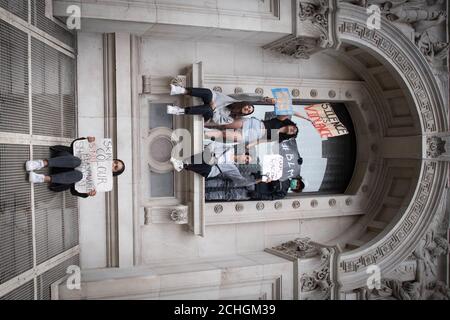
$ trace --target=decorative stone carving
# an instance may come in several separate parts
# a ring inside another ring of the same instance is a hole
[[[446,153],[445,144],[447,143],[443,139],[439,137],[434,136],[432,137],[428,137],[426,141],[427,147],[427,156],[432,158],[436,158],[440,156],[445,153]]]
[[[282,202],[281,201],[277,201],[276,203],[275,201],[274,208],[278,210],[282,208]]]
[[[315,24],[323,28],[327,28],[328,24],[328,18],[327,14],[329,9],[328,1],[319,0],[319,4],[314,4],[311,2],[305,2],[299,1],[299,15],[300,21],[311,20]]]
[[[448,287],[438,279],[438,258],[448,255],[449,249],[448,241],[444,238],[447,234],[449,222],[448,212],[446,208],[447,201],[444,197],[435,212],[434,218],[426,235],[422,238],[410,257],[392,272],[388,274],[388,278],[381,280],[381,289],[365,290],[365,299],[386,299],[409,300],[448,300],[450,297],[450,291]],[[411,280],[411,273],[413,276]]]
[[[332,283],[330,277],[330,266],[329,268],[330,259],[328,258],[323,261],[322,267],[317,271],[315,271],[311,274],[304,273],[300,278],[300,287],[302,293],[310,293],[316,291],[316,294],[309,298],[304,298],[308,300],[310,299],[319,300],[327,300],[331,299],[331,291]]]
[[[152,171],[159,173],[165,173],[169,172],[173,170],[173,166],[170,162],[171,155],[174,143],[171,138],[172,130],[166,127],[158,127],[150,130],[145,142],[146,150],[149,150],[146,154],[146,159],[149,166]]]
[[[238,213],[239,212],[243,210],[244,208],[243,204],[239,203],[237,205],[236,203],[235,209]]]
[[[300,208],[300,201],[296,200],[292,202],[292,206],[295,210],[296,209]]]
[[[359,23],[345,21],[337,28],[342,35],[351,35],[363,40],[375,47],[388,57],[392,64],[396,66],[402,73],[405,79],[413,90],[413,95],[415,96],[425,128],[424,127],[425,132],[432,132],[436,131],[436,124],[433,113],[431,100],[420,75],[419,70],[404,53],[404,49],[400,48],[397,43],[385,37],[378,31],[368,29],[367,26]]]
[[[417,248],[413,253],[413,256],[417,259],[423,273],[422,275],[424,280],[438,276],[437,275],[437,258],[444,255],[447,255],[449,251],[449,247],[448,242],[444,237],[433,230],[430,230],[426,235]],[[448,225],[448,221],[442,223]]]
[[[402,300],[419,300],[421,296],[420,287],[420,283],[415,281],[407,282],[402,282],[398,280],[394,279],[382,279],[380,289],[375,289],[366,291],[366,300],[385,299],[391,296],[391,299]]]
[[[298,15],[300,22],[309,22],[318,31],[320,40],[320,48],[336,48],[338,44],[337,38],[335,34],[335,13],[337,5],[337,1],[333,0],[308,0],[306,1],[299,1]]]
[[[315,97],[317,97],[318,93],[316,89],[312,89],[310,92],[310,96],[314,98]]]
[[[404,219],[397,225],[396,230],[392,235],[378,242],[376,246],[366,251],[362,256],[345,259],[344,256],[340,263],[341,271],[345,273],[351,272],[355,272],[362,267],[366,267],[373,264],[376,264],[379,259],[388,256],[394,252],[397,247],[399,247],[418,221],[422,211],[426,205],[427,200],[431,190],[435,176],[437,163],[435,162],[425,162],[423,172],[423,178],[418,189],[416,196],[412,200],[415,204],[412,208],[404,213]]]
[[[318,206],[318,201],[316,200],[311,200],[310,205],[313,209],[314,208]]]
[[[291,94],[293,97],[299,97],[300,95],[300,90],[298,89],[292,89]]]
[[[264,47],[276,52],[298,59],[308,59],[311,55],[319,50],[319,39],[305,36],[297,37],[291,35],[281,39],[276,42]]]
[[[234,93],[236,94],[240,94],[243,93],[243,89],[241,87],[237,87],[234,89]]]
[[[402,282],[395,279],[382,279],[381,287],[379,290],[375,289],[371,291],[366,289],[366,300],[383,299],[406,300],[450,300],[450,289],[446,284],[440,281],[436,281],[426,286],[417,281]]]
[[[331,98],[335,98],[336,96],[336,92],[334,90],[330,90],[328,94],[329,97]]]
[[[159,206],[145,207],[144,225],[148,225],[154,223],[165,223],[188,224],[188,206],[184,205],[175,205],[171,206]]]
[[[382,3],[380,7],[382,11],[390,21],[393,21],[411,24],[415,29],[417,23],[423,21],[429,21],[440,20],[439,23],[445,22],[445,12],[439,10],[435,7],[428,4],[431,1],[423,0],[403,1],[403,3],[395,5],[392,1],[377,1],[379,0],[371,1],[369,0],[369,4]],[[436,25],[435,22],[431,24],[425,24],[429,27]],[[439,1],[432,1],[435,5]],[[444,16],[444,20],[442,22],[442,16]],[[424,30],[423,27],[418,31]]]
[[[221,205],[216,205],[214,208],[214,212],[217,214],[221,213],[223,210],[223,206]]]
[[[217,92],[222,93],[222,87],[218,86],[214,86],[213,89],[213,91]]]
[[[417,108],[422,126],[422,133],[434,133],[448,130],[445,117],[445,103],[439,93],[439,89],[431,69],[424,61],[414,44],[401,35],[399,29],[390,25],[380,30],[371,30],[366,26],[367,13],[359,8],[343,5],[340,11],[339,22],[340,20],[339,30],[341,41],[351,43],[360,48],[369,48],[395,69],[408,87],[411,96]],[[442,163],[435,161],[423,161],[418,184],[410,201],[411,205],[405,209],[401,218],[384,238],[375,239],[362,249],[358,249],[354,252],[342,254],[340,264],[340,276],[350,282],[364,284],[367,278],[364,268],[373,264],[379,265],[383,271],[394,268],[409,254],[413,244],[424,235],[436,210],[436,201],[441,197],[438,190],[443,190],[446,182],[446,176],[447,170]],[[434,283],[438,291],[446,291]],[[374,170],[374,162],[368,167]]]
[[[411,281],[416,279],[417,273],[417,266],[418,264],[416,259],[412,257],[410,257],[405,261],[401,263],[398,267],[388,274],[387,273],[386,278],[391,279],[396,279],[404,282],[407,281]]]
[[[257,210],[260,211],[264,210],[264,206],[265,207],[263,202],[258,202],[256,205]]]
[[[269,49],[295,58],[308,59],[314,53],[327,48],[336,48],[338,45],[338,40],[336,35],[335,24],[336,18],[337,0],[296,0],[297,13],[294,18],[293,24],[295,27],[293,34],[276,41],[263,47],[265,49]]]
[[[295,258],[307,258],[315,256],[320,254],[320,248],[307,237],[303,238],[297,238],[291,241],[289,241],[278,246],[271,248],[274,250]]]
[[[423,32],[416,40],[416,44],[421,52],[427,59],[431,63],[435,63],[438,61],[446,59],[448,55],[448,51],[450,44],[445,42],[434,40],[433,41],[428,32]]]
[[[366,7],[374,4],[379,6],[382,13],[388,20],[407,25],[414,29],[414,40],[419,49],[425,56],[432,65],[437,61],[445,59],[448,54],[449,43],[439,41],[436,37],[430,36],[428,30],[446,21],[448,15],[444,10],[445,0],[393,0],[389,1],[381,0],[370,0],[366,1],[342,1]]]
[[[177,77],[173,78],[165,76],[149,75],[142,75],[142,94],[150,94],[154,95],[159,94],[169,94],[170,90],[169,89],[169,83],[178,85],[182,85],[186,83],[186,76],[182,75],[178,75]]]
[[[304,274],[300,279],[301,290],[304,292],[309,292],[315,290],[317,287],[317,282],[315,278],[315,277]]]
[[[339,251],[336,247],[326,246],[310,241],[310,238],[298,238],[267,250],[267,252],[283,257],[294,260],[308,258],[308,263],[302,264],[299,260],[296,264],[299,276],[299,287],[298,298],[303,299],[333,299],[337,298],[337,292],[340,285],[336,279],[337,259]]]
[[[440,281],[436,281],[436,282],[429,286],[428,288],[429,294],[428,299],[431,300],[450,300],[450,290],[448,286],[444,283]]]
[[[188,221],[188,215],[187,208],[183,210],[181,209],[175,209],[171,211],[170,218],[177,224],[186,224]]]
[[[263,95],[264,93],[264,89],[259,87],[255,89],[255,93],[259,95]]]

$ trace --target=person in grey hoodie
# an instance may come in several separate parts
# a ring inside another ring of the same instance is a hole
[[[252,176],[244,177],[236,165],[240,163],[248,164],[252,161],[252,157],[248,153],[239,155],[235,152],[235,145],[213,142],[205,148],[204,152],[192,156],[189,161],[184,161],[176,159],[172,157],[170,161],[171,161],[176,171],[188,170],[199,174],[205,178],[213,178],[221,175],[225,178],[229,179],[233,182],[233,186],[238,187],[250,186],[262,182],[262,180],[257,180]],[[270,182],[270,180],[265,182]]]
[[[247,94],[228,95],[205,88],[185,88],[171,84],[171,95],[188,95],[201,98],[203,101],[203,105],[182,108],[182,107],[170,105],[167,106],[167,113],[177,115],[202,115],[205,121],[206,122],[221,125],[229,124],[233,123],[235,119],[238,119],[244,116],[251,115],[254,111],[254,104],[273,104],[273,99],[259,95]]]

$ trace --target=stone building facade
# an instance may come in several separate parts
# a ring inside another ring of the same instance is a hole
[[[68,289],[65,277],[52,284],[52,298],[57,299],[325,299],[348,300],[395,299],[449,299],[448,238],[448,190],[449,90],[447,1],[405,0],[398,1],[280,0],[215,1],[195,0],[83,1],[47,0],[48,10],[61,19],[73,18],[71,8],[80,8],[81,18],[77,38],[77,79],[78,135],[113,136],[117,156],[127,162],[127,171],[118,181],[114,192],[79,201],[80,227],[79,251],[82,280],[80,291]],[[286,87],[298,103],[319,102],[344,103],[351,116],[356,134],[356,162],[351,179],[344,193],[291,195],[279,201],[205,202],[205,180],[191,173],[174,173],[169,160],[174,143],[170,136],[175,129],[188,129],[192,135],[190,146],[195,153],[203,149],[203,120],[199,117],[168,117],[162,113],[167,104],[192,104],[192,100],[168,95],[170,82],[208,88],[228,94],[247,92],[269,95],[271,88]]]

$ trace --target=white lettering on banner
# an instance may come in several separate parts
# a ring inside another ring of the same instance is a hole
[[[75,184],[75,189],[81,193],[87,193],[92,190],[96,190],[98,192],[104,192],[111,191],[113,183],[112,172],[113,151],[111,139],[102,139],[97,142],[90,143],[86,140],[82,140],[74,142],[74,156],[75,156],[81,159],[81,165],[76,169],[82,172],[83,176],[82,180],[81,180]]]

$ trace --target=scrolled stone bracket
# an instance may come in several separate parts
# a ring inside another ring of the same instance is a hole
[[[175,205],[171,206],[163,206],[145,207],[144,221],[144,225],[148,225],[156,223],[167,223],[184,224],[188,224],[189,220],[189,215],[188,206],[182,205]]]
[[[339,292],[341,285],[338,280],[338,258],[341,251],[338,246],[327,246],[312,241],[308,238],[298,238],[275,247],[265,249],[265,251],[289,260],[294,261],[294,267],[299,278],[294,281],[298,282],[298,289],[295,295],[296,298],[302,300],[312,299],[317,300],[338,300],[340,296]]]
[[[275,41],[267,45],[263,46],[263,48],[298,59],[308,59],[313,54],[325,49],[337,49],[340,44],[337,34],[336,21],[337,0],[297,0],[295,3],[295,13],[293,23],[294,29],[292,34]]]

